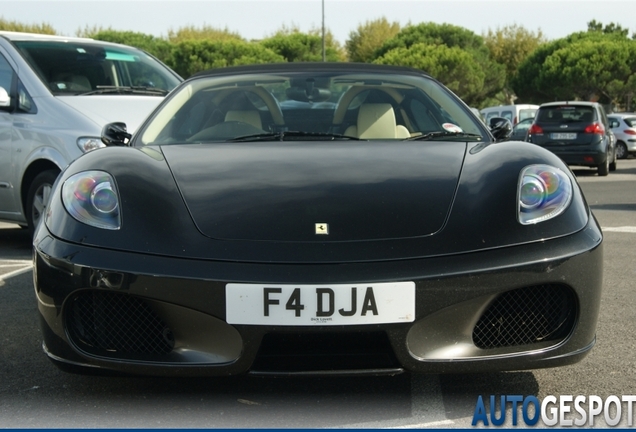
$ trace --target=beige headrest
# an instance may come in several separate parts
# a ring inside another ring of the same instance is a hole
[[[358,116],[357,127],[358,137],[367,139],[380,138],[396,138],[396,121],[395,114],[391,105],[387,103],[380,103],[378,104],[364,104],[360,106]]]
[[[227,112],[225,117],[225,121],[238,121],[249,124],[259,129],[262,129],[262,124],[259,112],[255,110],[232,110]]]

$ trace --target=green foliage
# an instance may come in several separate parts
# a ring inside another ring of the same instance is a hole
[[[629,39],[621,32],[608,32],[592,31],[572,34],[565,38],[553,41],[540,46],[520,64],[517,76],[512,81],[512,87],[518,96],[527,102],[539,103],[552,100],[564,100],[580,99],[584,100],[599,99],[605,103],[617,102],[628,90],[627,84],[636,71],[636,41]]]
[[[44,34],[56,35],[57,33],[55,29],[51,25],[47,23],[35,24],[26,24],[15,21],[8,20],[3,17],[0,17],[0,30],[7,31],[22,32]]]
[[[256,43],[251,43],[234,39],[227,40],[185,40],[174,44],[170,57],[166,63],[182,77],[186,78],[197,72],[208,69],[239,65],[266,63],[286,62],[283,57]]]
[[[587,23],[588,27],[588,32],[598,32],[606,34],[618,34],[624,37],[628,37],[629,30],[624,28],[620,25],[615,23],[611,23],[605,26],[600,22],[595,21],[597,20],[593,20]]]
[[[321,29],[314,29],[305,34],[296,27],[289,28],[284,26],[271,36],[264,39],[259,42],[263,47],[267,48],[281,56],[288,62],[317,62],[322,61],[322,34]],[[326,60],[331,62],[344,61],[344,56],[342,50],[330,31],[325,31],[325,56]]]
[[[470,105],[474,105],[480,102],[485,79],[485,74],[476,58],[468,52],[458,47],[448,47],[444,45],[429,45],[421,43],[410,46],[409,48],[401,47],[391,50],[374,62],[380,64],[408,66],[426,71],[439,80]]]
[[[430,22],[405,27],[394,37],[386,41],[376,53],[376,58],[381,56],[393,49],[398,48],[408,48],[415,44],[424,43],[430,45],[445,45],[449,47],[458,47],[470,51],[477,51],[483,53],[486,57],[488,54],[487,49],[484,45],[483,39],[468,29],[448,24],[439,24]]]
[[[174,44],[187,40],[202,40],[217,41],[236,40],[245,41],[238,33],[230,31],[228,28],[220,29],[207,25],[203,25],[202,27],[198,28],[194,26],[188,26],[182,27],[177,30],[169,30],[168,35],[168,41]]]
[[[636,71],[636,43],[628,40],[620,41],[610,39],[602,41],[584,40],[553,52],[544,63],[541,77],[543,86],[553,86],[553,94],[558,99],[568,99],[577,98],[585,100],[590,100],[605,97],[605,102],[611,102],[622,92],[622,88],[616,82],[626,83]]]
[[[512,103],[515,99],[512,88],[511,83],[517,73],[520,64],[534,51],[542,44],[547,41],[540,29],[536,33],[528,30],[521,26],[515,24],[501,28],[498,28],[494,31],[489,29],[484,38],[485,45],[489,49],[491,58],[498,63],[504,65],[506,72],[506,79],[503,93],[504,99],[499,102]]]
[[[95,33],[90,35],[93,39],[116,43],[123,44],[135,47],[145,51],[153,55],[164,62],[170,57],[171,45],[167,40],[142,33],[129,31],[118,31],[110,29],[105,30],[101,29]]]
[[[277,34],[261,41],[260,45],[276,53],[284,58],[287,62],[317,62],[322,61],[322,37],[318,35],[313,35],[299,32],[288,34]],[[325,57],[327,61],[342,61],[339,51],[325,42]]]
[[[371,62],[376,58],[375,52],[379,50],[386,40],[390,39],[397,35],[400,31],[400,24],[396,22],[391,23],[384,17],[371,21],[367,21],[363,24],[359,25],[355,31],[351,31],[345,45],[349,60],[353,62]]]
[[[386,41],[376,53],[379,59],[396,49],[408,50],[417,46],[418,55],[423,55],[421,44],[434,47],[441,46],[463,51],[471,58],[471,66],[466,71],[474,71],[477,75],[464,75],[461,79],[466,81],[462,91],[458,91],[458,95],[471,105],[480,105],[486,98],[496,96],[503,88],[506,76],[504,66],[490,59],[488,50],[482,37],[467,29],[449,24],[423,23],[415,26],[409,26],[403,29],[393,38]],[[452,71],[442,68],[438,69],[431,63],[429,69],[425,70],[437,79],[444,83],[454,82],[456,75]],[[407,63],[392,55],[393,64],[399,64],[406,65]],[[450,74],[453,78],[444,76],[443,74]],[[472,65],[479,66],[478,72]],[[482,83],[475,86],[476,81]],[[400,51],[405,55],[405,51]],[[460,69],[462,65],[457,65]]]

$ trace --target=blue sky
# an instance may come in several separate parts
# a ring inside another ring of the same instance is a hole
[[[5,19],[28,23],[49,23],[61,33],[72,37],[79,28],[96,26],[109,27],[119,30],[133,30],[158,36],[166,35],[169,30],[188,25],[208,25],[233,31],[248,39],[259,39],[267,36],[284,26],[295,26],[304,31],[321,27],[322,0],[198,0],[193,1],[121,0],[77,0],[67,1],[45,0],[0,0],[0,16]],[[636,31],[636,0],[607,1],[545,0],[528,1],[524,0],[495,1],[491,0],[324,0],[326,26],[342,44],[347,39],[350,32],[366,21],[384,17],[402,24],[426,22],[449,23],[467,28],[479,34],[498,27],[517,24],[533,31],[540,29],[550,39],[563,37],[573,32],[584,30],[592,19],[605,23],[614,22],[630,29],[630,34]]]

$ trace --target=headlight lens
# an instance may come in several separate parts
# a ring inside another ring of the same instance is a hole
[[[570,204],[572,197],[572,184],[570,178],[558,168],[547,165],[532,165],[523,169],[520,175],[518,191],[518,216],[521,224],[526,225],[538,223],[555,217],[562,213]]]
[[[100,137],[82,137],[77,139],[77,144],[80,149],[85,153],[98,148],[106,147],[106,145],[102,142]]]
[[[105,229],[116,230],[120,228],[121,223],[118,194],[114,179],[106,172],[96,170],[78,173],[68,178],[64,183],[62,189],[62,201],[69,214],[82,223]]]

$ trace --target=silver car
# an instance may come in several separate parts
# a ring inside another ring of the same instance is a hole
[[[608,116],[611,129],[616,137],[617,141],[617,158],[624,159],[628,157],[630,153],[632,154],[636,154],[636,113],[615,113]]]
[[[102,147],[100,138],[103,125],[116,120],[124,120],[131,133],[182,79],[174,72],[155,58],[140,50],[131,47],[88,39],[8,32],[0,32],[0,221],[12,222],[33,230],[44,212],[51,188],[59,173],[72,161],[86,152]]]

